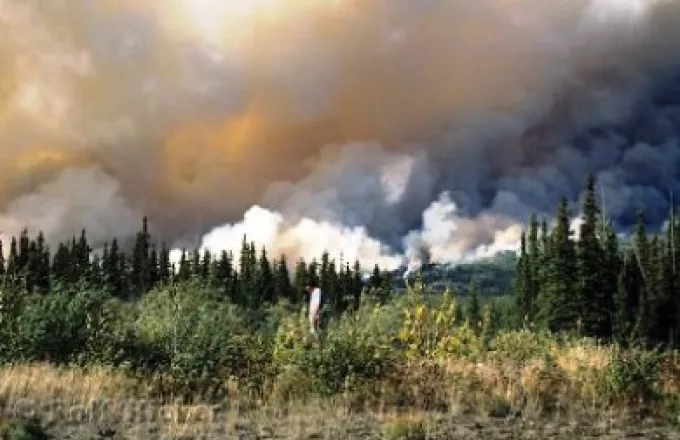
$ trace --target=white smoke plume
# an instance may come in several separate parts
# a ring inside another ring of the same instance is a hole
[[[419,257],[450,262],[512,248],[531,212],[551,216],[561,195],[575,200],[588,172],[596,173],[611,217],[624,228],[639,205],[649,207],[649,219],[659,221],[668,212],[667,189],[678,189],[680,77],[680,0],[573,0],[565,3],[528,0],[63,0],[0,0],[0,184],[0,235],[16,234],[24,227],[45,230],[49,242],[62,241],[86,227],[95,247],[114,237],[132,237],[146,213],[156,237],[176,247],[197,246],[238,251],[244,234],[274,253],[286,252],[290,259],[319,257],[323,249],[342,259],[393,268]]]

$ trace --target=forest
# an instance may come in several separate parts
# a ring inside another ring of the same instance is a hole
[[[680,407],[680,364],[676,355],[680,332],[680,271],[676,269],[680,255],[680,218],[671,213],[667,227],[658,232],[648,232],[641,210],[632,239],[621,239],[598,205],[592,176],[586,181],[580,204],[581,221],[577,231],[571,229],[567,198],[559,202],[553,222],[533,216],[522,237],[517,259],[501,254],[498,265],[516,264],[509,292],[492,291],[472,275],[468,288],[432,288],[422,274],[403,290],[395,288],[394,275],[374,266],[371,277],[363,278],[359,262],[333,261],[326,253],[311,261],[296,261],[292,272],[285,256],[271,256],[244,237],[240,254],[184,251],[176,267],[171,264],[168,246],[153,241],[146,219],[126,252],[115,237],[94,257],[85,232],[50,250],[41,232],[31,238],[26,231],[8,240],[8,257],[0,260],[0,384],[0,398],[21,396],[45,405],[46,399],[95,399],[145,396],[160,405],[175,404],[182,408],[230,402],[224,413],[250,414],[254,411],[318,411],[346,414],[421,413],[420,421],[377,422],[375,429],[417,429],[458,408],[493,417],[568,415],[597,418],[609,411],[646,414],[669,424]],[[322,332],[319,340],[309,335],[304,287],[311,279],[319,283],[324,293]],[[469,274],[492,263],[487,261],[461,271]]]
[[[591,175],[586,184],[581,208],[582,214],[578,232],[570,229],[571,214],[565,197],[558,206],[554,225],[549,231],[547,220],[532,216],[527,231],[522,234],[520,251],[512,281],[483,284],[484,274],[503,269],[501,265],[486,262],[456,267],[440,274],[444,278],[453,273],[465,279],[467,287],[454,280],[453,285],[468,296],[473,283],[483,295],[503,295],[513,293],[516,301],[512,312],[516,326],[535,325],[555,332],[570,331],[608,341],[640,340],[675,347],[680,336],[680,217],[670,216],[666,229],[658,235],[646,232],[643,210],[638,211],[636,232],[630,245],[621,243],[610,221],[603,218],[596,199],[594,179]],[[187,283],[213,290],[218,296],[232,304],[251,310],[264,309],[283,300],[298,305],[304,302],[306,284],[310,281],[318,282],[323,292],[326,312],[336,317],[359,306],[362,292],[370,291],[385,300],[394,294],[394,274],[375,268],[367,280],[362,277],[360,262],[339,262],[329,259],[328,252],[311,261],[297,260],[292,276],[285,255],[270,257],[264,248],[258,249],[244,237],[238,260],[227,250],[213,256],[210,251],[184,250],[177,265],[170,262],[170,251],[165,243],[154,243],[145,217],[130,251],[122,251],[116,237],[104,245],[103,253],[93,257],[85,230],[68,242],[59,244],[54,253],[47,247],[42,232],[31,238],[26,230],[10,240],[8,257],[5,262],[0,241],[0,279],[6,291],[45,295],[67,289],[95,289],[107,296],[125,301],[136,301],[154,289]],[[434,275],[424,275],[424,282],[433,284]],[[474,270],[483,272],[477,277]]]
[[[358,261],[351,264],[330,260],[327,252],[311,262],[298,261],[291,277],[285,255],[275,258],[269,257],[265,248],[259,249],[245,237],[237,261],[232,252],[223,251],[218,255],[211,255],[210,251],[183,250],[178,264],[170,262],[170,250],[165,243],[154,243],[148,228],[148,222],[145,217],[129,253],[122,250],[116,237],[104,245],[102,255],[94,255],[88,242],[86,230],[66,243],[60,243],[53,254],[46,245],[44,236],[41,231],[33,239],[25,229],[20,236],[11,238],[8,256],[5,262],[0,242],[0,275],[6,288],[17,289],[28,294],[46,294],[73,285],[101,290],[112,297],[127,301],[137,300],[153,289],[192,281],[220,292],[224,299],[246,308],[260,308],[284,299],[297,303],[303,298],[305,285],[310,281],[319,282],[332,309],[339,312],[356,303],[365,284]],[[368,283],[370,287],[390,286],[390,274],[384,273],[376,266]]]
[[[646,230],[643,210],[637,212],[637,226],[631,241],[623,242],[619,239],[610,221],[603,217],[596,198],[594,177],[590,176],[587,182],[581,208],[581,224],[578,231],[578,241],[573,236],[575,231],[569,230],[570,214],[567,209],[567,200],[563,198],[557,209],[555,226],[550,232],[545,221],[539,223],[534,215],[531,219],[529,229],[522,237],[516,284],[517,316],[521,322],[530,322],[554,332],[572,331],[606,341],[624,342],[633,340],[647,344],[658,344],[675,348],[680,340],[680,250],[679,219],[674,213],[670,215],[667,227],[661,233],[651,234]]]

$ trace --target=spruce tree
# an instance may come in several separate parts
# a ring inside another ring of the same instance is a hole
[[[358,299],[355,295],[353,287],[354,283],[352,275],[352,271],[350,267],[349,263],[345,263],[345,266],[341,268],[339,275],[338,287],[339,291],[339,295],[343,298],[345,303],[348,304],[348,308],[356,311],[359,306]]]
[[[652,289],[654,285],[653,272],[651,269],[651,245],[647,233],[642,210],[638,210],[636,218],[637,222],[634,247],[633,250],[634,255],[640,275],[640,281],[638,295],[636,320],[632,333],[632,337],[643,342],[649,342],[651,334],[653,330],[653,318],[652,314],[653,306],[653,294]]]
[[[656,303],[657,302],[656,318],[657,326],[657,336],[658,340],[668,344],[672,344],[675,338],[676,324],[676,318],[678,315],[676,296],[677,284],[676,276],[674,272],[674,244],[673,227],[674,217],[672,214],[669,222],[669,226],[666,232],[666,238],[662,242],[661,254],[659,257],[659,262],[660,266],[657,271],[658,282]]]
[[[161,276],[160,278],[159,256],[157,250],[156,245],[152,244],[150,247],[149,259],[148,264],[148,279],[149,285],[147,290],[148,290],[156,286],[160,282]]]
[[[261,250],[258,266],[257,275],[257,304],[258,308],[262,304],[267,303],[271,303],[275,301],[274,292],[274,278],[272,268],[267,255],[266,249],[263,247]]]
[[[101,261],[101,265],[102,269],[104,271],[104,275],[108,267],[110,257],[109,244],[105,241],[103,248]],[[105,275],[104,276],[104,283],[106,282]]]
[[[158,269],[159,277],[159,284],[165,285],[171,282],[172,274],[173,273],[170,260],[170,251],[166,243],[162,241],[161,248],[159,258],[159,265]]]
[[[68,254],[68,264],[65,266],[67,267],[66,282],[69,284],[73,284],[77,282],[79,275],[80,277],[79,262],[78,247],[76,237],[73,235],[67,245]]]
[[[469,289],[469,296],[467,304],[466,317],[475,330],[480,330],[481,316],[481,309],[479,297],[479,291],[477,283],[475,281],[471,281]]]
[[[74,273],[73,278],[76,282],[80,280],[87,279],[90,277],[90,255],[92,250],[88,242],[86,229],[82,229],[80,236],[74,248],[73,261],[75,261],[75,268],[76,272]]]
[[[358,305],[361,303],[361,299],[364,289],[363,280],[362,278],[360,262],[357,260],[354,265],[354,269],[351,274],[352,282],[351,286],[352,292],[354,299],[354,303]]]
[[[294,276],[293,289],[293,295],[291,299],[294,303],[304,300],[303,293],[308,281],[308,275],[307,273],[308,269],[305,260],[300,258],[296,264]]]
[[[49,248],[46,244],[46,240],[42,231],[40,231],[37,236],[36,241],[36,266],[37,264],[35,277],[36,289],[42,293],[46,293],[51,290],[50,273],[50,252]]]
[[[539,250],[539,254],[537,258],[538,264],[536,286],[537,284],[537,295],[534,307],[535,323],[544,328],[548,326],[548,319],[552,304],[551,294],[549,290],[549,280],[551,276],[554,250],[552,240],[553,238],[548,228],[546,219],[542,219],[540,225]]]
[[[200,266],[200,278],[202,282],[207,285],[210,279],[211,268],[212,264],[212,256],[210,251],[206,248],[204,251],[202,259]]]
[[[95,255],[92,260],[90,272],[90,278],[87,282],[91,285],[98,288],[106,288],[104,274],[102,257],[98,255]]]
[[[612,332],[614,341],[624,345],[630,332],[632,324],[632,318],[629,312],[629,307],[628,300],[629,296],[627,282],[627,265],[624,264],[617,276],[617,282],[614,300],[612,326]]]
[[[68,283],[68,279],[70,259],[68,249],[64,243],[59,243],[57,250],[53,257],[52,262],[52,278],[60,284]]]
[[[277,264],[274,276],[274,296],[277,300],[282,299],[286,299],[290,301],[294,301],[293,292],[285,255],[282,255]]]
[[[370,286],[372,288],[377,288],[375,289],[382,287],[382,275],[379,268],[378,264],[375,264],[374,267],[372,274],[369,280]]]
[[[0,284],[3,283],[5,274],[6,274],[6,263],[4,255],[3,242],[4,241],[0,240]]]
[[[226,294],[226,284],[231,272],[231,263],[228,252],[226,250],[222,250],[217,258],[212,262],[213,268],[211,269],[210,284],[212,287],[220,289]]]
[[[614,321],[621,318],[616,316],[619,311],[618,307],[621,306],[627,308],[627,291],[625,279],[622,275],[622,260],[620,254],[618,240],[615,230],[611,222],[608,221],[604,229],[603,257],[604,261],[601,273],[601,288],[607,292],[612,292],[606,296],[608,302],[605,307],[609,314],[609,318],[608,322],[611,328],[607,329],[606,334],[620,338],[622,334],[620,329],[616,330],[618,324]],[[624,317],[624,321],[623,328],[628,328]]]
[[[127,300],[133,299],[135,297],[132,295],[131,282],[131,265],[130,256],[125,254],[124,252],[119,252],[119,269],[118,269],[120,289],[120,297]]]
[[[585,194],[582,206],[582,220],[577,248],[578,252],[578,290],[579,314],[582,318],[584,334],[593,336],[608,337],[611,330],[610,313],[611,296],[613,291],[605,289],[602,275],[605,270],[605,264],[604,257],[597,233],[599,222],[600,211],[596,201],[594,176],[590,175],[587,180]]]
[[[664,243],[662,236],[655,234],[652,238],[650,245],[651,258],[650,263],[650,280],[648,292],[648,301],[650,320],[649,334],[647,335],[650,342],[665,342],[669,340],[671,328],[672,313],[670,301],[672,285],[671,272],[670,257],[667,243]]]
[[[25,288],[28,293],[33,293],[36,286],[36,276],[40,265],[42,261],[37,251],[37,247],[35,241],[30,241],[25,257],[26,259],[26,265],[24,269],[24,274]]]
[[[233,302],[237,302],[241,291],[241,279],[238,270],[235,269],[235,258],[232,252],[230,251],[227,253],[228,257],[228,271],[229,275],[226,281],[226,285],[225,290],[227,297]]]
[[[202,277],[202,271],[201,256],[200,252],[198,248],[194,248],[191,252],[190,273],[190,278],[194,278],[199,279]]]
[[[145,215],[142,220],[142,229],[136,234],[134,246],[132,253],[131,282],[134,290],[139,295],[148,291],[151,287],[151,280],[150,255],[151,239],[148,227],[148,220]]]
[[[319,265],[318,261],[314,257],[307,267],[307,283],[312,282],[320,284]]]
[[[318,281],[321,289],[324,294],[324,301],[335,314],[339,309],[339,299],[333,295],[330,272],[330,257],[328,251],[323,251],[320,264],[317,266],[318,274]]]
[[[527,251],[526,234],[522,232],[520,238],[520,254],[517,261],[515,286],[516,324],[519,328],[527,322],[531,320],[531,285],[532,281],[531,272],[531,263]]]
[[[529,223],[529,227],[527,248],[528,256],[527,266],[528,273],[526,279],[527,284],[526,313],[530,322],[534,322],[537,312],[537,302],[541,285],[540,284],[540,277],[541,255],[539,241],[539,226],[536,214],[532,214]]]
[[[625,291],[627,298],[627,305],[625,315],[628,321],[626,337],[630,339],[635,337],[635,331],[640,311],[640,301],[644,284],[644,279],[638,263],[636,252],[633,245],[633,248],[625,250],[622,254],[622,259],[623,281],[625,284]]]
[[[238,297],[235,301],[252,309],[257,304],[257,287],[256,283],[257,265],[257,260],[254,254],[254,246],[248,243],[244,234],[239,261],[239,293]]]
[[[550,272],[546,284],[547,301],[543,305],[542,313],[545,321],[552,331],[577,330],[581,311],[581,303],[578,296],[576,263],[575,259],[576,253],[571,231],[569,218],[568,203],[566,198],[562,198],[558,207],[557,221],[552,242],[552,260],[549,268]]]
[[[670,300],[672,311],[670,341],[674,347],[680,347],[680,270],[677,269],[680,262],[680,216],[677,215],[677,209],[672,200],[670,218],[668,232],[668,240],[670,249],[668,266],[672,275],[672,293]]]
[[[673,277],[673,295],[670,297],[673,304],[674,315],[672,319],[672,340],[674,348],[680,347],[680,271],[678,268],[680,257],[680,218],[674,210],[673,212],[670,230],[671,240],[670,238],[671,252],[670,264]]]
[[[179,266],[177,277],[178,281],[183,282],[187,281],[191,278],[192,272],[191,263],[188,258],[186,250],[183,248],[181,251]]]
[[[103,268],[105,282],[108,287],[114,296],[122,299],[125,293],[123,256],[118,244],[118,240],[115,236],[112,240],[108,253],[108,261],[102,262],[106,265]]]
[[[28,230],[25,228],[20,232],[19,247],[16,262],[16,273],[21,276],[24,275],[27,264],[28,264],[29,254],[30,239],[28,234]]]
[[[327,296],[334,299],[335,304],[337,304],[337,312],[341,313],[347,310],[351,305],[351,301],[346,297],[342,295],[342,290],[340,284],[339,276],[336,265],[335,260],[329,260],[327,276],[328,278],[328,291]]]
[[[19,273],[18,250],[18,246],[16,237],[12,236],[10,244],[10,251],[8,256],[7,267],[7,276],[10,282],[15,286],[19,286]]]

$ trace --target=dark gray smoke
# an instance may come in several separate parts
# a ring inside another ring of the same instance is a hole
[[[649,219],[658,223],[667,212],[669,190],[677,192],[678,118],[675,106],[680,103],[680,0],[575,0],[567,2],[528,0],[229,0],[143,0],[68,1],[0,0],[1,60],[0,97],[0,230],[9,235],[24,227],[44,229],[50,240],[62,240],[86,226],[95,242],[135,233],[142,213],[148,214],[156,236],[178,245],[195,244],[204,232],[205,247],[239,247],[243,232],[277,252],[309,257],[327,249],[337,256],[396,266],[414,255],[428,255],[434,260],[453,260],[515,247],[521,225],[532,212],[552,216],[558,198],[565,195],[575,201],[588,173],[597,173],[608,214],[624,229],[639,206],[647,207]]]

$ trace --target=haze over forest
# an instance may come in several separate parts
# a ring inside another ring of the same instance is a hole
[[[650,226],[659,226],[669,212],[669,194],[678,192],[680,73],[680,0],[572,0],[564,3],[533,0],[229,0],[70,0],[66,1],[0,0],[0,63],[0,232],[6,239],[24,229],[44,231],[48,243],[59,243],[85,229],[95,249],[115,236],[131,243],[145,214],[155,236],[176,248],[197,246],[239,252],[244,234],[276,254],[312,259],[327,249],[333,257],[391,269],[429,255],[434,261],[453,262],[517,247],[521,231],[532,213],[551,219],[560,196],[571,198],[576,218],[579,194],[587,175],[594,172],[605,212],[620,232],[634,225],[636,209],[643,207]]]

